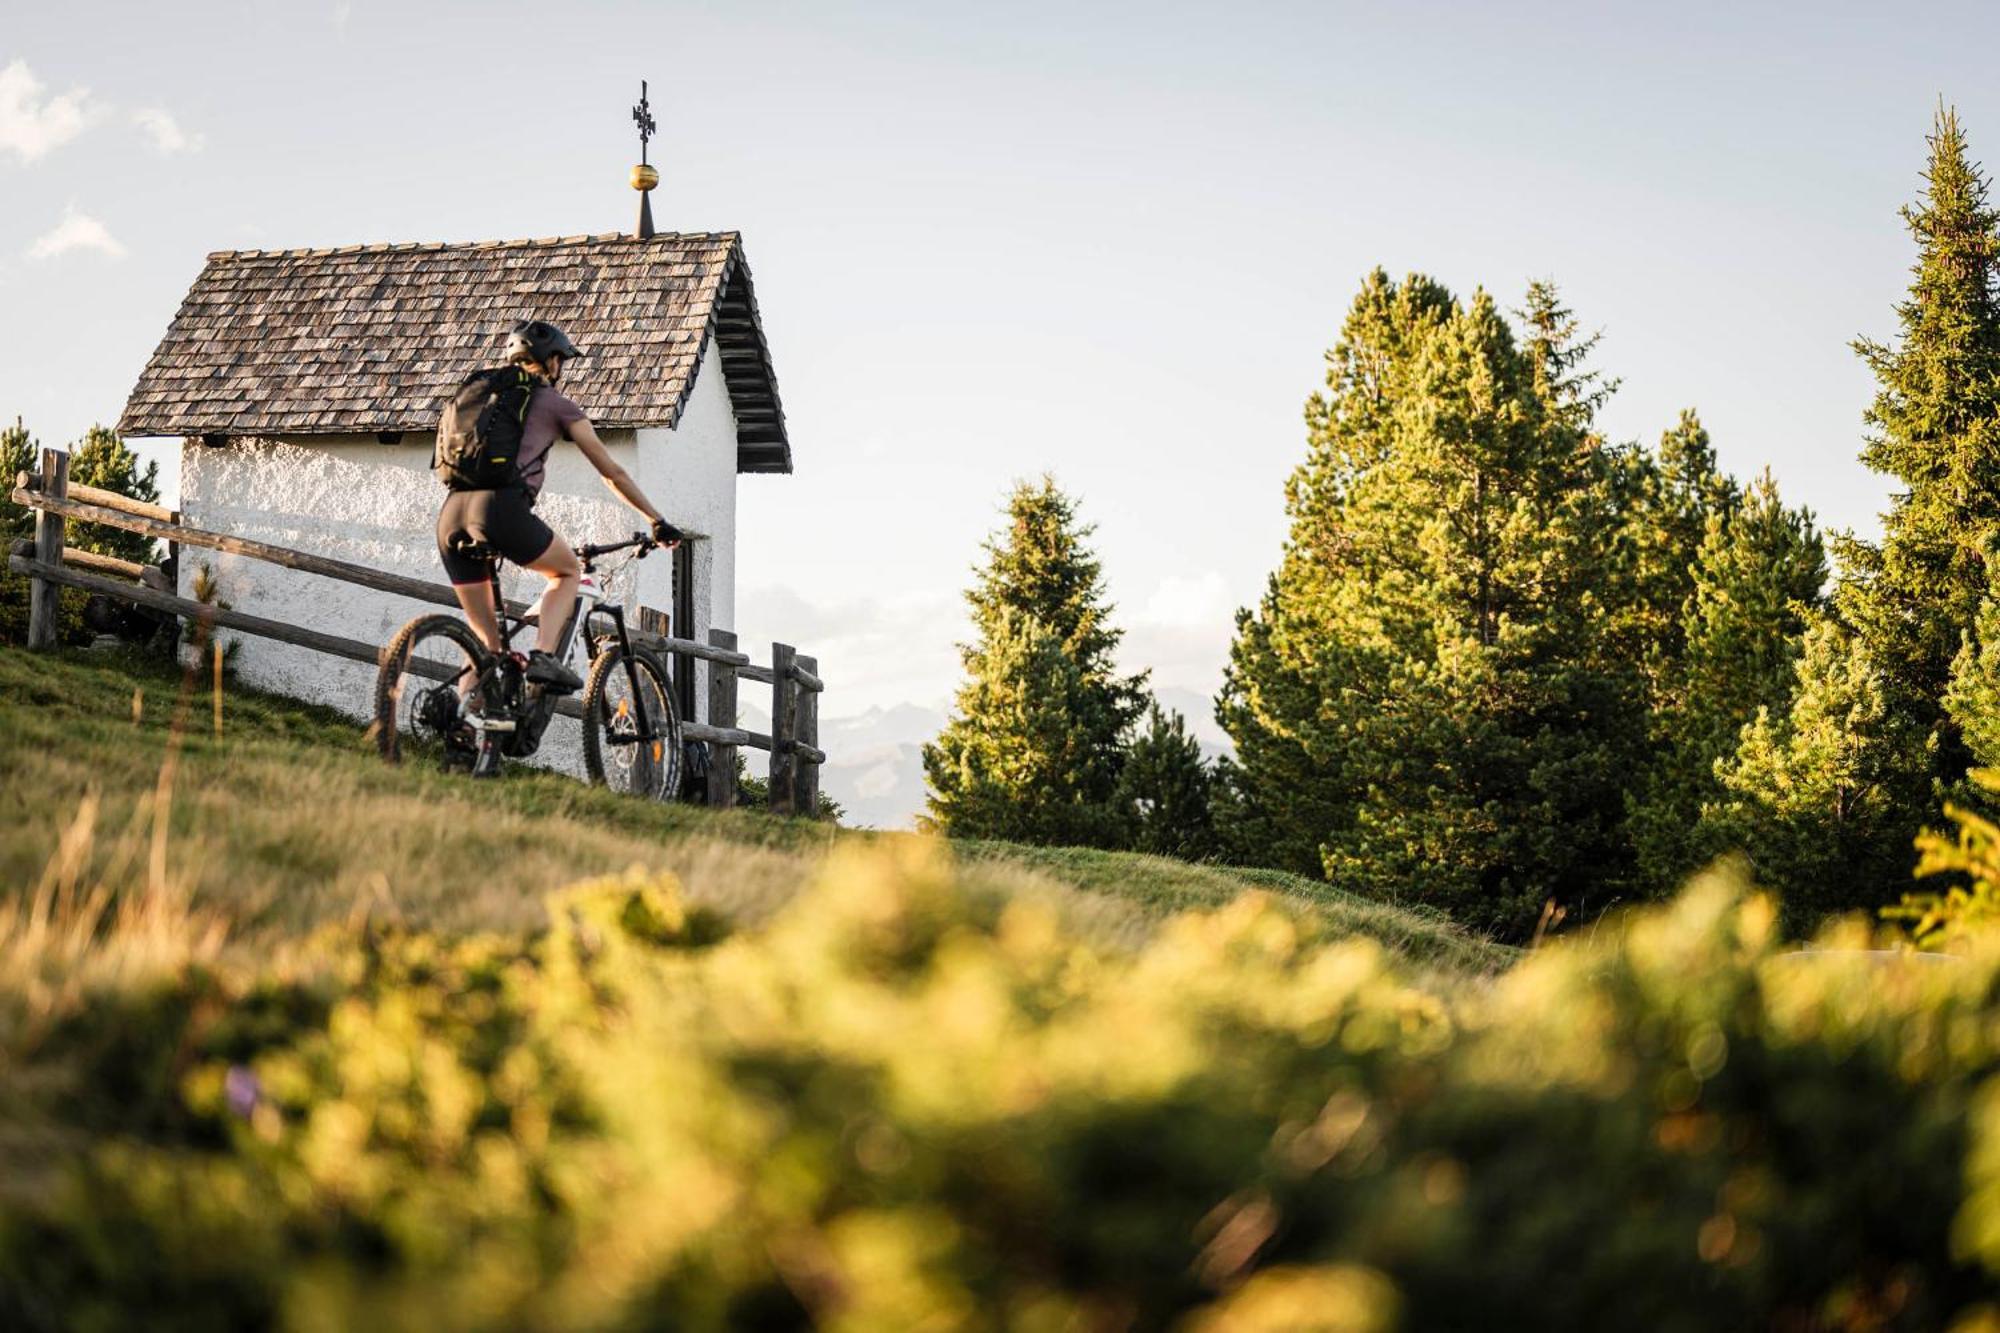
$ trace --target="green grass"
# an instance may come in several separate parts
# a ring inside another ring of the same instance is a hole
[[[640,802],[557,775],[516,768],[501,781],[480,783],[415,763],[393,769],[380,762],[358,723],[334,712],[226,685],[221,737],[216,737],[205,679],[194,685],[172,774],[166,862],[170,878],[229,921],[239,947],[259,947],[364,910],[446,930],[511,930],[540,924],[543,894],[580,878],[641,865],[674,871],[693,899],[758,918],[789,897],[836,844],[916,836],[843,830],[810,821]],[[89,875],[113,885],[147,865],[156,795],[184,682],[180,671],[120,653],[34,654],[0,646],[0,882],[23,889],[36,885],[86,798],[98,802]],[[955,848],[981,875],[1010,889],[1082,896],[1073,906],[1102,929],[1144,931],[1147,921],[1179,909],[1219,905],[1254,887],[1310,906],[1344,929],[1370,935],[1423,968],[1488,973],[1506,965],[1513,953],[1431,916],[1370,902],[1295,876],[1080,849],[965,842]]]

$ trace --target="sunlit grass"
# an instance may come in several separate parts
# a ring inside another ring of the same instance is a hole
[[[695,900],[758,918],[791,896],[833,845],[903,838],[757,814],[644,803],[556,775],[516,768],[498,783],[478,783],[413,763],[392,770],[380,762],[356,721],[333,712],[229,686],[225,691],[222,736],[211,734],[205,672],[193,706],[199,715],[181,739],[167,831],[178,878],[193,902],[227,917],[240,947],[260,947],[365,909],[417,926],[454,930],[524,928],[541,922],[545,894],[577,879],[641,865],[674,873]],[[37,654],[0,650],[0,886],[34,885],[82,801],[94,801],[100,828],[125,828],[151,808],[183,681],[178,671],[120,654]],[[1490,971],[1513,955],[1430,917],[1369,903],[1294,876],[1199,866],[1127,854],[975,843],[964,848],[984,876],[1052,890],[1077,889],[1111,900],[1099,916],[1130,915],[1119,931],[1180,908],[1219,904],[1254,886],[1320,909],[1330,918],[1427,963],[1453,970]],[[112,848],[97,845],[80,873],[103,874]]]

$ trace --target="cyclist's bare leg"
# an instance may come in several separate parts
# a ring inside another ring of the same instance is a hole
[[[528,568],[543,575],[550,582],[538,602],[539,620],[537,628],[538,650],[547,653],[554,653],[560,633],[567,623],[575,605],[582,568],[575,554],[562,536],[556,535],[547,549]]]
[[[498,653],[503,647],[491,583],[484,581],[476,583],[453,584],[454,591],[469,624],[480,641],[491,651]]]

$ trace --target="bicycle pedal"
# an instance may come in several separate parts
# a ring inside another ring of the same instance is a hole
[[[516,722],[511,719],[485,719],[476,717],[468,719],[468,723],[474,730],[495,733],[512,732],[516,730]]]

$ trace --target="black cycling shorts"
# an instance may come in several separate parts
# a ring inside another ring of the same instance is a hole
[[[454,585],[485,582],[489,576],[488,561],[467,555],[462,548],[469,543],[480,543],[516,565],[529,566],[547,551],[554,540],[554,532],[533,512],[531,500],[525,488],[515,487],[499,490],[454,491],[449,494],[438,516],[436,531],[438,549],[449,578]]]

